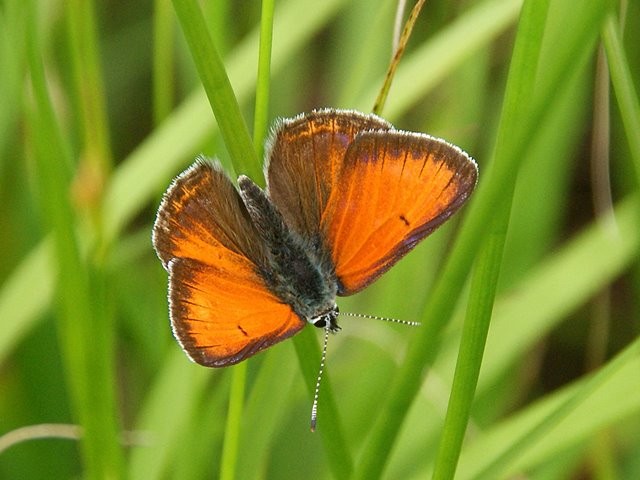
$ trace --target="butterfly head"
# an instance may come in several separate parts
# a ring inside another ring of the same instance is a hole
[[[337,319],[339,315],[339,310],[338,306],[334,304],[332,308],[316,316],[309,318],[308,322],[319,328],[325,328],[328,326],[329,332],[335,333],[341,330],[341,327],[337,323]]]

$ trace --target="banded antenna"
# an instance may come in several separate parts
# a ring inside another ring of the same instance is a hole
[[[320,386],[325,364],[326,358],[327,347],[330,329],[330,324],[328,321],[324,328],[324,338],[320,366],[316,382],[312,407],[311,414],[310,428],[311,432],[315,432],[317,424],[317,412]],[[392,318],[375,316],[366,314],[360,314],[348,312],[340,312],[340,315],[363,318],[390,322],[410,326],[421,326],[420,322],[409,321]]]
[[[316,428],[317,420],[317,408],[319,395],[319,391],[326,358],[326,354],[329,334],[330,330],[330,324],[331,323],[327,322],[324,328],[324,338],[321,359],[319,371],[317,378],[314,395],[311,414],[311,419],[310,426],[311,432],[315,432]]]
[[[374,316],[376,315],[362,314],[355,313],[349,312],[340,312],[340,315],[355,317],[370,319],[390,322],[410,326],[420,326],[421,324],[420,322],[410,321],[393,318]]]

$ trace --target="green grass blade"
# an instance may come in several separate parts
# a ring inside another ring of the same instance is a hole
[[[271,350],[266,354],[254,381],[248,398],[244,417],[241,443],[242,447],[238,469],[237,478],[248,480],[255,478],[255,472],[264,470],[270,461],[269,454],[275,447],[274,443],[278,441],[276,434],[281,427],[291,415],[292,397],[291,388],[295,377],[299,374],[299,370],[288,351],[282,348]]]
[[[254,146],[259,158],[263,158],[264,143],[268,130],[270,117],[269,110],[271,71],[272,42],[273,32],[274,0],[262,0],[262,7],[260,29],[260,40],[258,64],[256,88],[256,97],[254,113],[254,127],[253,136]]]
[[[95,330],[107,327],[104,313],[92,311],[104,305],[93,273],[82,257],[75,230],[75,219],[69,196],[70,177],[69,173],[70,155],[61,135],[50,100],[42,60],[34,6],[30,4],[31,28],[29,32],[28,55],[35,104],[29,118],[35,143],[40,202],[53,231],[53,246],[57,262],[59,302],[58,332],[66,370],[66,375],[73,404],[84,433],[81,442],[84,466],[87,478],[117,478],[121,476],[123,460],[119,442],[119,428],[117,424],[112,379],[110,368],[111,332],[107,329],[96,334]]]
[[[342,479],[350,478],[353,468],[350,449],[343,431],[343,425],[334,395],[329,376],[324,372],[319,399],[317,431],[322,437],[330,467],[335,478]],[[321,355],[317,341],[315,329],[305,328],[293,339],[302,372],[311,399],[314,395],[317,375],[320,364]],[[311,402],[309,408],[309,416],[311,413]]]
[[[410,404],[419,388],[422,369],[417,367],[431,364],[440,341],[440,332],[451,315],[460,291],[478,248],[479,239],[483,238],[488,218],[492,218],[495,206],[501,204],[503,193],[512,188],[526,145],[530,144],[533,132],[524,125],[514,129],[502,155],[507,161],[495,166],[484,183],[482,179],[482,161],[481,166],[480,183],[452,252],[431,294],[422,318],[423,325],[418,338],[413,342],[405,360],[391,388],[385,411],[394,413],[378,418],[366,447],[367,453],[356,471],[356,478],[368,478],[379,475]],[[544,121],[548,105],[547,98],[556,94],[557,89],[567,86],[560,80],[570,73],[577,71],[593,47],[596,38],[593,32],[597,32],[605,9],[604,2],[601,2],[571,19],[583,27],[573,30],[574,35],[565,42],[570,45],[554,63],[546,66],[545,79],[532,102],[529,118],[529,125],[535,125]]]
[[[481,471],[476,474],[474,478],[488,480],[502,476],[507,466],[526,451],[544,438],[571,413],[575,414],[581,404],[585,402],[596,393],[609,390],[609,384],[619,377],[623,379],[629,378],[629,371],[637,370],[640,363],[640,339],[638,339],[589,378],[582,382],[564,396],[561,401],[534,422],[529,428],[525,429],[511,442],[506,450],[496,457]],[[640,411],[640,397],[636,394],[630,393],[628,387],[626,395],[632,395],[631,399],[635,404],[635,409]]]
[[[599,430],[633,418],[640,410],[640,393],[630,379],[635,377],[640,364],[637,339],[598,372],[542,399],[483,433],[461,458],[459,473],[459,479],[496,478],[511,477],[567,454],[571,447],[587,443]],[[529,442],[526,437],[534,434],[538,441],[544,433],[544,441]],[[566,408],[568,403],[573,403],[573,408]]]
[[[471,283],[471,291],[467,313],[463,329],[453,382],[441,440],[439,446],[433,474],[433,479],[450,479],[454,477],[474,397],[486,342],[500,268],[506,233],[504,230],[489,238],[480,252]],[[495,222],[505,223],[505,219],[501,218]]]
[[[71,0],[65,3],[71,60],[76,98],[80,99],[79,112],[85,151],[82,160],[97,172],[106,172],[111,166],[111,148],[102,70],[99,60],[99,49],[95,21],[94,2],[81,0]]]
[[[147,448],[144,444],[133,449],[128,465],[128,478],[143,478],[151,480],[165,478],[174,458],[175,453],[179,448],[183,428],[194,411],[198,399],[202,397],[210,371],[184,361],[184,354],[176,347],[163,363],[163,367],[151,388],[139,413],[135,428],[144,435],[148,435],[148,440],[155,448]]]
[[[515,183],[506,190],[502,203],[491,223],[489,235],[479,253],[479,259],[472,277],[470,297],[464,324],[454,379],[440,445],[436,459],[433,479],[448,479],[454,477],[475,393],[493,308],[511,209],[511,204]],[[527,123],[529,92],[533,92],[549,2],[525,1],[520,19],[507,85],[494,156],[492,164],[501,164],[507,160],[502,156],[505,149],[505,143],[514,125]]]
[[[6,151],[16,129],[21,112],[24,86],[23,81],[25,65],[25,44],[26,12],[21,2],[13,1],[3,2],[3,9],[0,13],[0,57],[2,61],[2,68],[0,72],[0,87],[4,93],[5,98],[3,107],[0,111],[0,151]],[[9,155],[2,155],[0,159],[0,175],[5,174],[5,163],[11,160]]]
[[[220,468],[220,476],[221,480],[232,480],[236,478],[236,471],[238,460],[239,441],[244,405],[245,386],[247,373],[247,363],[242,363],[232,367],[231,378],[231,387],[229,395],[227,418],[224,437],[221,463]]]
[[[534,269],[524,278],[499,297],[496,303],[477,392],[479,396],[489,396],[491,392],[500,389],[505,376],[519,368],[519,361],[535,348],[569,315],[590,300],[596,293],[622,275],[638,259],[640,240],[638,197],[633,195],[615,207],[616,222],[619,226],[619,234],[614,236],[597,222],[593,222]],[[474,478],[479,471],[513,443],[516,433],[511,429],[504,431],[513,421],[505,420],[505,428],[498,426],[486,432],[474,430],[469,436],[468,443],[462,453],[458,475],[462,478]],[[443,346],[442,353],[434,367],[434,374],[445,385],[450,384],[460,335],[454,330]],[[549,446],[546,440],[530,448],[531,452],[544,450],[547,456],[558,455],[571,439],[579,440],[585,419],[573,421],[573,429],[556,435],[557,447]],[[593,429],[610,424],[612,419],[633,410],[633,399],[616,413],[606,409],[580,407],[586,414]],[[601,404],[616,404],[617,394],[604,389],[599,395]],[[514,417],[530,416],[526,410]],[[592,412],[598,411],[598,419]]]
[[[54,290],[54,279],[56,275],[56,269],[53,263],[53,250],[50,238],[41,243],[29,253],[2,286],[0,293],[0,318],[8,319],[4,324],[4,328],[0,330],[0,365],[4,364],[10,353],[14,350],[25,335],[32,329],[41,318],[46,308],[50,305]],[[37,285],[36,290],[32,289],[33,285]]]
[[[250,136],[221,58],[208,31],[206,23],[199,6],[196,0],[172,0],[200,77],[227,148],[231,157],[235,170],[248,175],[257,182],[263,183],[260,163],[253,148]]]
[[[153,34],[153,116],[154,122],[157,126],[170,114],[173,106],[173,92],[175,85],[173,70],[174,64],[173,60],[174,22],[173,11],[170,0],[154,0],[154,10],[153,19],[154,23]]]
[[[254,122],[254,132],[253,139],[254,149],[262,156],[263,145],[268,123],[269,88],[270,84],[270,71],[274,1],[263,1],[260,29],[260,41]],[[233,367],[231,387],[229,398],[229,409],[222,454],[221,471],[220,478],[225,479],[236,479],[236,470],[238,462],[238,445],[240,440],[244,403],[244,394],[247,371],[247,365],[244,363]]]
[[[606,51],[611,79],[627,135],[627,139],[637,178],[640,182],[640,134],[640,105],[629,66],[623,47],[622,36],[618,23],[613,15],[609,15],[605,23],[602,36]]]
[[[483,366],[478,389],[483,392],[493,387],[506,370],[512,366],[517,358],[521,357],[555,327],[557,323],[594,295],[600,289],[611,282],[627,268],[637,256],[640,237],[638,230],[636,198],[629,198],[616,208],[615,217],[621,233],[613,238],[596,223],[574,238],[561,250],[550,256],[547,261],[541,264],[496,303],[492,332],[488,340],[486,357]],[[513,318],[518,318],[516,326]]]

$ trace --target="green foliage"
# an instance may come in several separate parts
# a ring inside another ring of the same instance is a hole
[[[0,9],[0,207],[2,220],[0,286],[0,478],[429,478],[568,478],[640,478],[640,319],[638,255],[640,244],[640,112],[638,93],[640,11],[637,3],[590,2],[495,0],[426,2],[381,113],[398,127],[441,136],[469,151],[480,165],[480,183],[468,207],[362,294],[339,300],[342,310],[423,321],[419,329],[349,318],[330,340],[316,433],[309,433],[309,415],[320,353],[320,332],[310,328],[242,364],[213,371],[190,363],[171,336],[166,303],[166,276],[150,245],[150,230],[160,196],[173,177],[200,153],[219,157],[228,169],[259,176],[258,155],[268,124],[277,117],[326,106],[371,110],[390,60],[395,1],[287,0],[276,2],[198,2],[190,0],[109,3],[5,0]]]

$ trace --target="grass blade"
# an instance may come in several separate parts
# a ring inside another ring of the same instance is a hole
[[[506,191],[496,216],[491,223],[490,232],[479,252],[479,259],[472,277],[470,297],[463,329],[458,358],[442,437],[435,464],[433,479],[448,479],[454,476],[476,389],[494,303],[511,209],[511,204],[515,182]],[[549,2],[525,1],[519,24],[507,85],[505,97],[492,165],[501,164],[507,160],[502,156],[513,125],[527,124],[529,92],[533,92]]]
[[[111,367],[112,332],[105,323],[106,315],[100,309],[104,304],[101,292],[99,274],[93,271],[82,257],[75,230],[75,220],[70,200],[70,154],[60,132],[48,93],[44,70],[40,56],[41,48],[36,27],[35,6],[30,2],[30,22],[28,56],[35,103],[29,119],[33,130],[41,204],[53,232],[53,247],[57,258],[59,302],[58,332],[65,363],[67,380],[78,419],[83,428],[82,449],[87,478],[120,478],[123,465],[113,390],[113,374]],[[95,330],[102,330],[96,336]],[[99,312],[93,311],[95,305]]]
[[[610,73],[612,82],[627,135],[628,142],[637,178],[640,180],[640,135],[640,105],[629,66],[622,44],[622,37],[618,23],[613,15],[609,15],[604,25],[602,37],[606,50]]]
[[[487,218],[492,218],[496,205],[501,205],[503,192],[511,190],[526,146],[531,142],[529,137],[533,132],[524,128],[513,130],[513,135],[504,146],[503,157],[508,160],[500,164],[496,164],[490,173],[485,173],[486,183],[481,180],[466,216],[465,221],[452,251],[433,290],[424,311],[422,320],[423,326],[419,336],[413,343],[391,389],[384,411],[394,413],[378,418],[366,447],[367,452],[355,473],[356,478],[369,478],[380,475],[393,442],[408,409],[419,388],[422,369],[433,361],[440,339],[441,330],[450,317],[472,262],[478,249],[478,240],[485,237]],[[544,115],[548,113],[546,98],[556,94],[558,88],[567,87],[561,80],[570,72],[575,72],[591,51],[595,42],[594,31],[598,31],[605,9],[604,2],[600,2],[591,9],[581,12],[585,18],[574,17],[576,24],[580,24],[585,28],[576,29],[573,37],[566,41],[572,46],[561,52],[562,56],[552,64],[546,65],[546,83],[542,82],[531,104],[529,124],[534,125],[544,121]],[[595,27],[590,30],[585,25]]]
[[[207,26],[199,6],[196,0],[173,0],[174,7],[177,13],[200,77],[227,148],[231,157],[235,170],[239,173],[247,174],[257,182],[261,183],[262,174],[259,161],[253,148],[246,124],[244,120],[221,58],[208,31]]]

